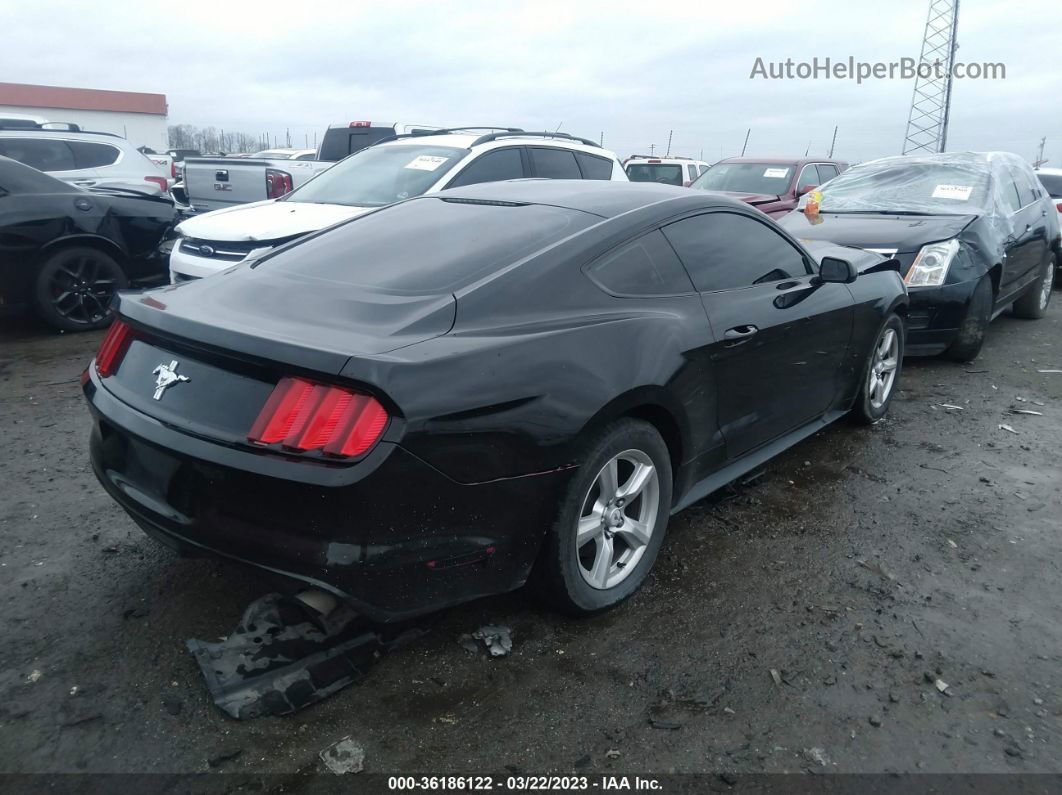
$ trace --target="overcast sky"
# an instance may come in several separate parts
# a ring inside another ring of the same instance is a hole
[[[41,0],[16,6],[7,0],[0,77],[4,81],[165,93],[171,122],[282,136],[287,127],[296,146],[331,124],[359,120],[447,125],[474,124],[559,129],[603,142],[621,156],[664,148],[673,129],[672,153],[716,159],[739,153],[750,126],[749,155],[825,154],[835,125],[839,126],[835,156],[857,161],[900,152],[913,85],[909,80],[750,80],[754,59],[805,61],[814,57],[886,62],[919,55],[928,0],[863,0],[841,4],[802,0],[709,3],[477,2],[332,1],[127,3],[123,0],[78,4]],[[1007,79],[955,81],[949,149],[1004,149],[1032,159],[1044,134],[1049,165],[1062,166],[1062,4],[1056,0],[1025,0],[1020,4],[964,0],[959,25],[959,61],[1005,63]]]

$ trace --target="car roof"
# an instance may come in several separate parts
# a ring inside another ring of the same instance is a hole
[[[95,131],[49,130],[44,130],[32,128],[21,129],[17,128],[0,129],[0,136],[7,137],[28,137],[51,139],[96,140],[118,146],[122,144],[132,147],[128,140],[115,134]]]
[[[794,157],[790,158],[782,157],[731,157],[718,161],[720,163],[742,163],[765,164],[780,164],[791,165],[805,163],[843,163],[844,161],[826,157]]]
[[[1039,174],[1043,174],[1057,176],[1062,176],[1062,168],[1049,168],[1042,167],[1034,169],[1035,173]]]
[[[562,137],[552,138],[536,135],[522,135],[518,133],[509,133],[479,145],[484,148],[496,148],[515,145],[535,145],[561,148],[585,152],[612,159],[614,153],[596,146],[590,146],[569,138]],[[449,133],[430,135],[416,135],[375,143],[375,147],[412,145],[419,146],[437,146],[470,149],[483,135],[479,132],[474,133]]]
[[[700,204],[704,206],[724,206],[747,210],[751,208],[746,204],[721,195],[651,182],[627,182],[603,180],[567,180],[532,178],[478,184],[460,188],[453,188],[421,198],[451,199],[539,204],[555,206],[595,214],[605,218],[610,218],[635,209],[673,200],[686,200],[686,204]]]
[[[628,158],[624,164],[636,163],[661,164],[707,164],[707,161],[700,160],[695,158],[679,157],[649,156],[635,155]]]

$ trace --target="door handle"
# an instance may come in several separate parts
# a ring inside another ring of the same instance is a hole
[[[729,329],[724,332],[724,340],[729,341],[743,341],[752,337],[758,332],[758,328],[753,325],[746,324]]]

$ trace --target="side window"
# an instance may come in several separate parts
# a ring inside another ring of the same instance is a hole
[[[838,170],[836,166],[828,164],[818,164],[817,169],[820,180],[820,185],[826,182],[838,175]]]
[[[582,179],[601,180],[611,180],[613,169],[613,162],[609,159],[596,156],[581,152],[576,152],[575,155],[582,174]]]
[[[708,166],[704,165],[700,165],[699,168],[699,174],[703,174],[708,170]]]
[[[497,181],[521,178],[525,177],[520,148],[506,148],[489,151],[471,162],[447,187],[455,187]]]
[[[818,186],[820,184],[820,178],[815,164],[808,164],[801,171],[797,181],[797,191],[803,190],[806,186]]]
[[[0,139],[0,154],[45,172],[76,170],[73,155],[67,143],[61,140],[49,139],[29,139],[12,138],[8,139]]]
[[[316,160],[316,153],[305,153],[307,154],[300,155],[294,159],[301,161],[307,161]]]
[[[114,164],[118,159],[120,152],[116,147],[105,144],[82,141],[69,141],[68,145],[72,151],[76,168],[81,169],[97,168]]]
[[[535,176],[554,179],[581,179],[582,176],[572,151],[558,148],[532,147],[531,152]]]
[[[1009,213],[1017,212],[1021,208],[1022,204],[1018,189],[1013,178],[1007,171],[1000,178],[999,191],[1002,198],[1005,210]]]
[[[685,219],[666,226],[663,230],[699,291],[704,292],[742,288],[807,275],[809,271],[801,252],[777,232],[765,224],[746,216],[727,212],[715,212]]]
[[[1022,169],[1011,167],[1010,172],[1014,178],[1015,183],[1018,191],[1020,206],[1024,207],[1034,202],[1038,197],[1038,193],[1032,184],[1028,176]]]
[[[699,176],[695,165],[689,164],[691,165],[687,165],[688,180],[693,181]]]
[[[587,274],[600,286],[610,293],[628,296],[647,296],[672,295],[693,292],[689,277],[662,233],[658,230],[644,235],[606,254],[587,269]]]

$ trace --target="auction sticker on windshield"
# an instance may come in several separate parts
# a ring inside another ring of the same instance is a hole
[[[433,171],[438,168],[449,159],[445,157],[426,155],[419,155],[404,167],[410,169]]]
[[[767,168],[762,176],[769,178],[785,178],[788,174],[789,168]]]
[[[932,193],[932,198],[956,199],[962,201],[968,200],[972,191],[972,186],[950,185],[937,185]]]

